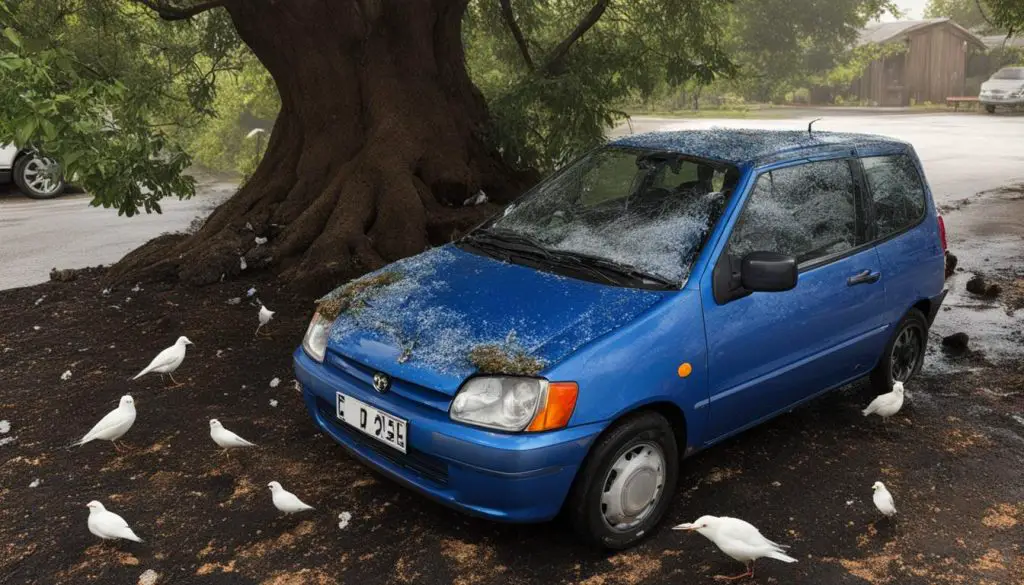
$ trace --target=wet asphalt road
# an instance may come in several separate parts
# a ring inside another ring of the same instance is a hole
[[[133,217],[119,216],[116,210],[89,206],[91,196],[84,194],[70,194],[55,200],[37,201],[23,197],[13,186],[0,186],[0,290],[46,282],[51,268],[79,268],[113,263],[138,246],[163,233],[185,230],[194,218],[203,217],[236,190],[234,183],[224,177],[197,176],[197,196],[185,201],[167,200],[161,202],[163,214],[143,214]]]
[[[165,201],[163,215],[143,215],[132,218],[120,217],[113,210],[88,207],[89,196],[73,195],[52,201],[32,201],[9,189],[0,190],[0,290],[46,281],[50,268],[77,268],[112,263],[129,251],[161,233],[184,230],[195,217],[205,215],[234,190],[234,184],[220,179],[201,176],[196,198],[189,201]],[[769,120],[741,119],[737,120],[634,118],[631,124],[634,132],[719,126],[779,129],[793,128],[804,129],[812,118],[822,117],[815,129],[883,134],[910,141],[922,159],[937,202],[944,204],[971,196],[978,192],[1016,182],[1024,182],[1024,115],[944,114],[852,115],[848,112],[808,112],[806,116]],[[612,136],[630,132],[626,125],[613,131]]]

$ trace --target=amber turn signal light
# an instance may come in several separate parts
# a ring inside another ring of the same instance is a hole
[[[562,428],[566,426],[574,410],[578,394],[578,385],[573,382],[550,382],[548,386],[545,402],[527,429],[531,432],[553,430]]]

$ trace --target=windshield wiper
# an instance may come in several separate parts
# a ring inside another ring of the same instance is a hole
[[[619,284],[616,280],[603,271],[596,268],[571,256],[545,248],[539,241],[527,235],[507,230],[501,230],[487,229],[474,232],[466,236],[465,240],[474,245],[488,247],[503,255],[507,261],[510,253],[526,256],[534,261],[542,264],[562,266],[585,272],[601,280],[614,284]]]
[[[645,271],[628,264],[617,262],[604,258],[587,254],[546,248],[537,240],[525,234],[508,230],[486,229],[471,233],[464,238],[472,244],[485,246],[500,252],[526,255],[544,264],[557,265],[585,272],[611,284],[623,284],[623,278],[628,282],[656,283],[668,287],[678,287],[679,283],[663,276]]]
[[[594,268],[636,280],[652,282],[669,287],[678,287],[680,283],[674,280],[656,273],[644,270],[629,264],[616,261],[601,257],[583,253],[558,250],[554,252],[561,260],[569,259]]]
[[[546,258],[550,257],[551,252],[535,239],[529,236],[508,230],[483,229],[470,233],[465,237],[466,241],[476,244],[482,244],[503,250],[529,254]]]

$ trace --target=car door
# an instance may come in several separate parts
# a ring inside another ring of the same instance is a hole
[[[873,340],[885,332],[882,317],[885,297],[877,252],[869,245],[863,184],[858,167],[847,158],[779,164],[759,170],[717,261],[722,262],[756,251],[772,251],[797,257],[799,272],[796,288],[781,292],[754,292],[738,298],[716,300],[713,270],[706,271],[702,279],[702,299],[707,334],[711,441],[739,431],[818,393],[866,373],[874,363]]]

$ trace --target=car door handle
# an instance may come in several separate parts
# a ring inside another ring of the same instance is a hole
[[[878,282],[881,277],[881,272],[874,272],[870,270],[865,270],[857,274],[848,278],[847,281],[848,286],[853,286],[861,284],[869,284]]]

